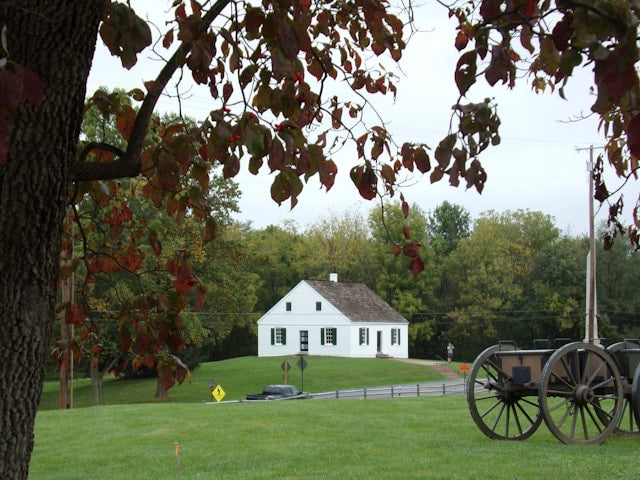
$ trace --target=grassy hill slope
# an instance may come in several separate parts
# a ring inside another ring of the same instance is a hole
[[[408,364],[391,359],[361,359],[311,356],[306,358],[308,365],[304,372],[304,391],[317,392],[348,388],[434,381],[443,379],[442,375],[423,365]],[[261,391],[265,384],[282,383],[282,367],[285,357],[241,357],[222,361],[203,364],[192,373],[191,384],[187,381],[170,389],[168,402],[199,403],[211,400],[209,381],[216,380],[226,393],[225,400],[242,398],[248,393]],[[156,390],[156,379],[128,379],[106,378],[103,385],[102,405],[131,404],[153,402]],[[74,384],[74,408],[91,406],[91,387],[89,379],[75,379]],[[41,410],[58,408],[59,383],[55,380],[46,381],[40,408]],[[303,387],[302,375],[296,363],[300,357],[286,357],[291,367],[288,383]]]

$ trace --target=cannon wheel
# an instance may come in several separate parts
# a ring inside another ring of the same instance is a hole
[[[632,395],[625,395],[623,403],[621,419],[617,429],[620,432],[630,434],[640,434],[640,405],[633,399]],[[607,347],[607,351],[613,358],[621,374],[623,383],[625,385],[625,378],[623,375],[624,366],[620,364],[621,360],[617,353],[623,349],[633,347],[637,348],[637,344],[630,345],[627,341],[615,343]],[[626,381],[631,381],[631,372],[629,372],[629,377]]]
[[[489,437],[495,439],[522,440],[531,436],[539,426],[542,420],[540,409],[535,397],[526,397],[517,392],[509,390],[506,380],[508,376],[500,367],[500,362],[495,353],[501,348],[497,345],[485,349],[475,360],[470,371],[467,393],[467,401],[472,418],[480,430]]]
[[[619,424],[624,402],[622,380],[614,360],[602,347],[575,341],[562,347],[552,354],[543,368],[539,390],[539,400],[544,420],[551,432],[561,441],[566,444],[598,444],[603,442]]]
[[[636,421],[636,425],[640,425],[640,363],[636,368],[631,389],[631,409],[633,412]]]

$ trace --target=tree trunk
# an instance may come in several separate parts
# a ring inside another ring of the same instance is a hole
[[[92,361],[90,368],[91,383],[92,395],[92,405],[97,406],[101,405],[101,395],[103,379],[103,373],[98,366],[93,364]]]
[[[157,386],[155,398],[158,399],[163,399],[168,397],[168,390],[163,387],[159,379],[157,382]]]
[[[98,25],[104,0],[86,0],[82,2],[27,0],[0,2],[0,25],[6,25],[7,45],[9,60],[30,68],[40,77],[43,85],[43,101],[39,109],[25,101],[20,106],[12,121],[14,126],[6,163],[0,166],[0,319],[0,476],[3,480],[27,478],[33,443],[33,430],[36,411],[41,395],[44,372],[44,361],[50,350],[50,338],[55,311],[57,273],[66,200],[70,185],[71,171],[79,135],[87,79],[94,51]]]

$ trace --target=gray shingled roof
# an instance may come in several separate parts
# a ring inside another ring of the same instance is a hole
[[[348,318],[352,321],[357,322],[379,322],[408,323],[408,321],[380,297],[371,290],[365,284],[359,283],[336,282],[330,281],[319,281],[305,280],[312,288],[328,301]]]

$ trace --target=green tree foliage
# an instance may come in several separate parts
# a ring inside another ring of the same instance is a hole
[[[370,254],[371,244],[366,222],[360,212],[347,210],[340,215],[336,214],[330,214],[318,220],[306,229],[295,253],[297,269],[304,278],[327,280],[330,273],[337,273],[340,281],[368,283],[372,281],[371,274],[371,259]]]
[[[640,283],[640,258],[630,245],[617,241],[610,249],[604,250],[601,246],[597,252],[596,261],[599,328],[601,336],[606,338],[610,341],[619,341],[625,338],[640,338],[640,299],[637,294],[637,287]]]
[[[290,223],[280,226],[269,226],[264,229],[248,232],[246,241],[249,254],[252,260],[248,270],[260,279],[257,289],[256,309],[260,312],[266,312],[303,278],[295,267],[295,257],[293,253],[298,251],[298,245],[302,242],[301,235],[297,232],[295,224]]]
[[[435,303],[434,290],[438,281],[433,252],[427,243],[426,218],[424,212],[416,205],[411,206],[409,216],[405,218],[401,203],[388,203],[372,210],[369,216],[369,225],[372,241],[371,255],[375,271],[375,290],[379,295],[413,324],[421,324],[416,327],[410,327],[410,344],[422,345],[432,335],[434,318],[426,314]],[[408,260],[402,256],[397,255],[394,249],[398,249],[406,237],[407,230],[411,231],[413,240],[422,243],[422,258],[425,263],[425,268],[420,274],[413,276],[407,267]]]
[[[452,252],[457,246],[461,239],[466,238],[470,235],[471,217],[468,211],[459,205],[452,204],[445,200],[427,215],[427,231],[430,245],[433,249],[437,259],[442,259]]]
[[[542,242],[555,240],[559,233],[548,216],[526,211],[500,213],[488,212],[476,221],[472,235],[459,243],[458,247],[448,258],[446,267],[447,274],[456,286],[455,307],[448,315],[454,322],[446,334],[452,340],[460,353],[464,352],[463,345],[471,343],[492,344],[503,339],[513,339],[511,327],[516,321],[522,303],[525,286],[533,272],[536,249],[542,247]]]

